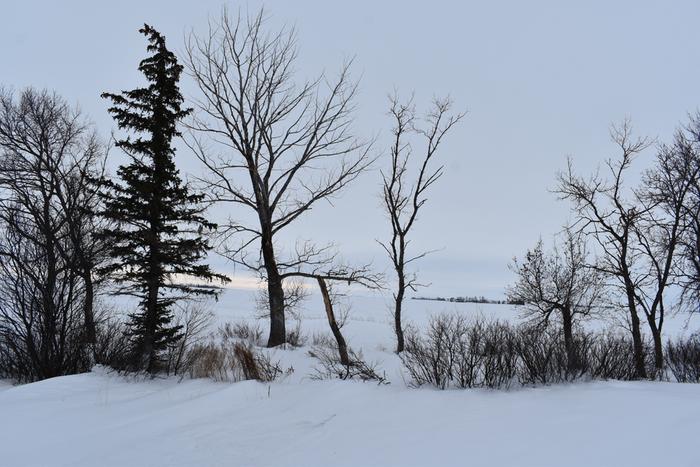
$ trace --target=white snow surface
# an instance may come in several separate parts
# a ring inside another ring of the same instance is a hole
[[[229,383],[171,378],[147,379],[121,376],[100,367],[87,374],[62,377],[20,386],[0,385],[0,467],[42,466],[204,467],[213,466],[562,466],[699,466],[700,454],[695,444],[700,423],[700,385],[650,382],[592,382],[504,391],[412,389],[406,386],[399,359],[391,352],[393,340],[386,298],[354,296],[345,334],[351,347],[361,349],[368,360],[379,362],[391,385],[343,381],[315,381],[308,377],[314,365],[305,348],[272,351],[273,357],[295,372],[271,384],[252,382]],[[444,311],[516,320],[518,311],[509,306],[407,301],[406,320],[420,327],[432,313]],[[215,306],[218,321],[255,320],[254,292],[230,289]],[[305,334],[328,331],[319,296],[312,295],[305,304],[301,326]],[[678,316],[667,321],[667,335],[680,335],[700,328],[697,322]]]

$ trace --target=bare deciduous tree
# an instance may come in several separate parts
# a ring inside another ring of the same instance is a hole
[[[615,279],[625,298],[633,340],[637,377],[646,377],[644,350],[640,325],[640,315],[645,318],[653,343],[654,370],[658,373],[664,366],[662,330],[668,306],[667,297],[670,288],[676,284],[679,273],[683,269],[678,252],[692,227],[692,221],[687,218],[688,207],[700,170],[691,142],[683,131],[677,132],[673,145],[659,145],[655,166],[645,172],[640,188],[625,190],[623,179],[630,167],[635,156],[650,145],[647,139],[632,139],[629,123],[613,130],[613,140],[621,147],[622,157],[618,162],[608,161],[612,181],[605,181],[597,175],[587,181],[569,174],[560,177],[560,194],[573,201],[582,227],[594,236],[603,253],[603,259],[599,269]]]
[[[421,285],[418,281],[416,274],[407,271],[407,267],[430,252],[411,253],[407,250],[410,242],[408,237],[421,209],[427,201],[426,192],[443,174],[443,166],[431,167],[431,162],[444,137],[450,129],[463,118],[464,113],[451,114],[452,101],[448,98],[434,100],[432,109],[425,118],[425,125],[416,124],[416,112],[412,100],[402,104],[396,95],[390,99],[390,114],[395,125],[392,130],[391,165],[387,172],[382,172],[383,189],[382,193],[384,206],[390,220],[392,231],[390,240],[386,242],[379,242],[390,258],[397,277],[397,286],[394,295],[394,322],[397,341],[397,352],[402,352],[404,348],[404,335],[402,323],[402,304],[407,290],[414,290]],[[411,144],[408,140],[412,134],[421,136],[425,141],[425,147],[421,159],[414,163]],[[413,166],[417,172],[415,179],[411,179]]]
[[[685,197],[683,209],[684,229],[679,241],[680,255],[680,262],[677,274],[683,293],[683,298],[693,312],[700,311],[700,179],[698,175],[700,171],[700,113],[690,117],[690,122],[682,129],[677,132],[674,143],[674,148],[677,153],[676,162],[672,165],[678,167],[673,171],[684,173],[687,178],[688,192]]]
[[[566,228],[564,232],[564,241],[561,249],[555,245],[553,251],[549,254],[544,251],[542,239],[538,242],[534,249],[528,252],[522,262],[513,261],[511,268],[517,275],[516,283],[507,290],[509,300],[524,303],[524,316],[538,325],[547,325],[554,315],[560,320],[563,332],[569,370],[574,370],[577,365],[574,341],[574,329],[578,321],[591,315],[600,304],[604,289],[604,279],[601,273],[594,268],[589,267],[587,247],[583,235]]]
[[[99,260],[100,245],[96,239],[91,209],[96,198],[89,181],[102,169],[104,149],[77,110],[72,109],[59,97],[48,92],[27,89],[16,100],[11,92],[0,92],[0,148],[2,155],[0,162],[0,227],[2,234],[0,241],[0,273],[2,280],[0,307],[2,340],[9,347],[22,378],[38,379],[76,371],[89,364],[96,337],[93,307],[94,293],[93,269]]]
[[[207,175],[201,178],[212,201],[248,208],[257,220],[247,223],[230,220],[221,224],[223,244],[222,253],[233,261],[258,273],[267,281],[270,316],[269,347],[285,343],[284,268],[293,266],[281,259],[275,240],[280,232],[307,212],[319,201],[332,198],[363,172],[372,161],[369,143],[357,139],[352,132],[353,102],[358,86],[349,77],[349,64],[345,65],[336,79],[331,80],[322,75],[313,81],[297,84],[294,79],[297,50],[294,30],[285,30],[272,34],[265,33],[263,11],[253,16],[231,17],[225,10],[205,36],[190,36],[187,46],[187,62],[189,71],[200,91],[200,98],[194,102],[198,112],[191,125],[192,133],[188,143],[205,167]],[[254,243],[259,243],[259,253],[252,260],[247,253]],[[291,263],[303,260],[298,256]]]
[[[635,228],[645,214],[634,192],[625,191],[624,178],[635,157],[650,145],[647,139],[632,138],[630,123],[626,122],[620,127],[612,127],[611,137],[620,150],[619,160],[609,159],[606,164],[611,179],[606,179],[597,172],[589,179],[575,175],[570,160],[567,172],[559,174],[559,185],[557,191],[563,199],[571,200],[578,221],[577,226],[593,237],[601,252],[601,258],[597,266],[599,270],[614,279],[617,288],[621,291],[629,319],[629,325],[633,340],[635,367],[638,378],[645,378],[647,374],[645,362],[644,347],[637,301],[638,284],[635,272],[640,260],[640,251],[635,248]]]
[[[660,145],[657,156],[656,165],[645,173],[643,187],[640,191],[639,198],[644,207],[644,218],[634,226],[639,250],[643,259],[643,269],[638,280],[637,301],[646,318],[654,345],[654,364],[657,371],[661,370],[664,364],[662,331],[668,305],[666,296],[670,287],[674,285],[680,268],[684,267],[679,249],[689,227],[686,211],[687,203],[700,174],[698,155],[684,132],[680,129],[675,136],[673,145]]]
[[[97,234],[106,224],[105,220],[95,215],[96,206],[100,203],[97,186],[105,171],[106,149],[92,134],[85,141],[82,149],[71,156],[65,165],[59,164],[55,165],[56,189],[56,198],[66,217],[66,229],[72,250],[71,265],[83,282],[85,296],[84,305],[84,341],[92,349],[97,343],[94,305],[98,289],[106,281],[106,277],[94,277],[96,269],[106,260],[106,244]]]

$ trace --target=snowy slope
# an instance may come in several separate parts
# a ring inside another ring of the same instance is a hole
[[[163,381],[129,382],[112,375],[96,373],[55,379],[0,392],[2,456],[2,466],[331,466],[424,466],[435,465],[518,466],[700,466],[700,453],[694,448],[700,419],[700,386],[665,383],[594,383],[506,392],[407,390],[397,385],[382,387],[354,382],[337,381],[266,385],[253,382],[229,384],[200,381]]]
[[[312,365],[304,350],[275,351],[275,357],[296,370],[289,378],[270,384],[251,382],[228,384],[200,380],[179,382],[175,379],[137,380],[124,378],[99,368],[90,374],[63,377],[17,387],[0,386],[0,466],[174,466],[418,466],[441,465],[506,466],[700,466],[700,454],[695,447],[700,420],[700,384],[600,382],[506,391],[409,389],[404,386],[399,362],[389,350],[392,344],[389,320],[382,297],[360,297],[353,299],[353,310],[346,331],[350,345],[361,349],[369,359],[381,361],[393,384],[384,387],[369,383],[310,380],[307,376]],[[445,309],[517,320],[517,313],[509,307],[409,301],[408,320],[420,325],[430,314]],[[216,304],[219,321],[254,320],[251,292],[230,291]],[[325,330],[319,297],[310,297],[302,323],[305,333]],[[674,333],[683,332],[684,318],[669,321]]]

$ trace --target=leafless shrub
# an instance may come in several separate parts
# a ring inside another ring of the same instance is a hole
[[[486,344],[487,337],[483,332],[483,327],[481,322],[477,322],[473,326],[469,326],[467,322],[460,322],[459,326],[465,326],[464,329],[452,329],[458,331],[454,334],[461,334],[455,339],[450,339],[446,341],[453,345],[448,346],[449,356],[449,360],[445,368],[449,368],[446,379],[451,379],[457,387],[464,388],[477,387],[481,378],[484,373],[491,375],[491,371],[481,371],[480,365],[482,357],[486,352],[491,353],[488,349],[489,345]],[[413,335],[411,341],[411,348],[416,349]]]
[[[517,353],[516,332],[512,326],[507,323],[498,321],[492,322],[477,320],[472,326],[470,336],[471,345],[477,352],[479,358],[477,362],[481,365],[481,380],[477,380],[475,386],[461,386],[466,387],[508,388],[514,383],[517,372]],[[480,345],[474,344],[480,334]]]
[[[402,362],[409,373],[413,384],[417,386],[429,384],[441,389],[446,389],[453,379],[454,371],[454,357],[460,353],[460,349],[465,349],[465,337],[468,330],[466,320],[462,317],[454,315],[441,315],[431,319],[425,338],[419,334],[415,328],[407,327],[405,333],[405,343],[404,352],[400,354]],[[465,358],[463,362],[466,366],[460,370],[466,383],[472,379],[467,376],[471,367]]]
[[[417,386],[428,384],[443,389],[453,386],[463,388],[481,387],[506,388],[510,386],[516,374],[517,363],[513,328],[505,322],[489,322],[479,319],[471,322],[462,316],[447,314],[431,318],[426,335],[422,336],[413,328],[407,327],[405,352],[401,354],[401,359],[411,378],[411,384]]]
[[[196,342],[187,353],[181,365],[181,374],[187,374],[192,378],[209,378],[215,381],[224,382],[234,382],[246,380],[272,381],[284,373],[278,361],[273,361],[268,353],[259,347],[262,333],[257,326],[246,324],[240,324],[232,325],[228,323],[221,327],[204,342]],[[294,371],[290,368],[287,373]]]
[[[235,358],[239,365],[245,380],[263,380],[256,356],[252,347],[238,343],[233,346],[233,351]]]
[[[314,372],[311,376],[312,379],[334,379],[349,380],[374,381],[380,384],[389,384],[384,373],[379,371],[377,362],[366,362],[361,352],[356,352],[351,349],[348,350],[350,360],[350,364],[346,365],[341,362],[335,342],[329,339],[330,345],[315,346],[309,351],[309,355],[316,359],[318,363],[314,368]]]
[[[298,320],[300,317],[300,311],[302,305],[309,295],[309,291],[304,282],[301,278],[289,277],[283,282],[282,286],[284,293],[284,302],[285,312],[290,317]],[[269,295],[267,289],[262,288],[258,290],[255,299],[255,307],[257,311],[257,317],[261,319],[269,319],[270,315]]]
[[[510,388],[513,384],[530,385],[544,385],[579,380],[584,378],[628,380],[636,379],[637,371],[632,340],[622,335],[610,333],[587,333],[577,329],[568,347],[561,330],[554,327],[513,326],[499,321],[491,322],[480,319],[470,321],[460,315],[447,315],[433,316],[424,335],[411,328],[407,328],[405,352],[400,356],[413,386],[430,385],[444,390],[449,387],[468,388]],[[679,370],[683,379],[683,374],[695,375],[693,365],[698,364],[697,371],[700,376],[700,340],[697,340],[697,361],[693,363],[693,344],[688,343],[682,347],[685,351],[682,359],[689,368]],[[646,342],[644,347],[646,371],[653,376],[654,361],[651,342]]]
[[[588,357],[589,372],[592,378],[597,379],[630,380],[636,379],[636,369],[634,357],[634,348],[632,340],[626,336],[616,333],[608,333],[606,332],[595,335],[589,348]]]
[[[195,346],[203,343],[206,337],[205,332],[213,319],[213,314],[204,302],[186,302],[179,305],[175,320],[176,324],[181,327],[181,338],[169,347],[164,356],[164,369],[166,373],[177,375],[184,374],[191,365],[190,358],[194,355],[191,351]],[[95,362],[111,367],[116,370],[132,370],[133,356],[131,352],[133,348],[124,319],[126,314],[112,307],[101,306],[96,315],[96,330],[97,336],[94,351]],[[219,332],[219,336],[226,334],[221,328]]]
[[[312,347],[332,347],[335,343],[333,337],[327,333],[323,332],[315,331],[310,338],[310,342]]]
[[[237,325],[227,322],[219,327],[213,335],[212,333],[212,337],[217,336],[224,340],[229,339],[235,339],[240,337],[237,334],[238,330]]]
[[[520,363],[518,372],[521,385],[542,385],[576,380],[584,376],[588,369],[588,351],[589,340],[588,336],[582,333],[573,333],[568,349],[561,330],[552,326],[546,327],[538,326],[534,327],[522,327],[518,328],[517,351]]]
[[[333,296],[333,300],[334,312],[337,324],[339,329],[342,329],[346,324],[349,318],[351,310],[351,307],[349,303],[343,301],[344,294],[335,291]]]
[[[197,344],[189,351],[187,361],[187,372],[191,378],[207,378],[220,382],[234,382],[252,379],[267,382],[272,381],[284,373],[278,362],[273,361],[267,353],[255,347],[248,343],[223,341],[221,342],[210,342],[203,344]]]
[[[123,321],[118,316],[110,315],[112,316],[99,317],[96,324],[96,341],[94,351],[95,361],[100,364],[105,365],[118,370],[125,369],[128,365],[130,361],[130,340],[126,332],[127,329]]]
[[[17,377],[18,372],[13,368],[13,353],[11,349],[10,340],[6,335],[0,333],[0,378],[5,379],[15,379],[20,380]]]
[[[228,380],[230,368],[235,359],[231,357],[227,347],[225,347],[211,342],[195,346],[188,354],[187,363],[187,372],[191,378],[208,378],[219,382]]]
[[[166,373],[178,375],[182,373],[189,351],[196,345],[202,342],[205,338],[204,332],[208,329],[214,317],[213,313],[206,303],[201,302],[187,301],[183,304],[179,304],[176,313],[175,325],[181,327],[180,333],[182,337],[168,347],[164,360]]]
[[[669,369],[677,381],[683,383],[700,383],[700,334],[694,334],[686,340],[678,339],[674,341],[669,340],[666,345],[666,364]]]
[[[223,335],[230,339],[237,338],[256,346],[263,346],[263,332],[258,323],[253,324],[246,322],[238,322],[236,323],[227,323],[218,331]]]
[[[294,328],[286,330],[286,345],[293,347],[300,347],[304,346],[307,342],[307,337],[303,333],[301,327],[301,321],[297,320]]]

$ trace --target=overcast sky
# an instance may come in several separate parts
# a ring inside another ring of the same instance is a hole
[[[265,1],[271,30],[288,23],[298,28],[300,54],[298,65],[300,79],[338,70],[343,61],[355,56],[354,76],[361,79],[356,128],[359,135],[379,135],[380,167],[386,162],[388,138],[387,94],[395,88],[407,95],[414,91],[419,108],[425,108],[432,96],[451,94],[458,108],[470,112],[446,142],[439,156],[448,171],[434,188],[415,231],[414,249],[440,249],[418,265],[422,279],[433,284],[422,295],[485,295],[499,298],[511,277],[507,267],[510,259],[533,245],[541,234],[546,241],[568,220],[568,206],[549,191],[555,184],[555,172],[565,167],[566,156],[572,156],[579,171],[589,172],[615,152],[608,135],[609,124],[630,117],[638,134],[667,140],[677,125],[699,106],[700,56],[700,1],[648,2],[639,1],[531,2],[285,1]],[[105,137],[115,128],[99,93],[133,88],[143,83],[135,67],[145,53],[145,41],[136,31],[145,21],[165,34],[170,48],[181,53],[185,34],[204,31],[209,15],[217,15],[224,3],[220,1],[23,1],[4,2],[0,15],[0,84],[18,89],[28,86],[48,87],[81,106]],[[379,172],[375,169],[356,182],[334,205],[315,209],[281,240],[291,245],[297,237],[336,242],[346,258],[361,263],[372,261],[380,271],[388,266],[375,239],[386,237],[389,229],[379,201]],[[182,148],[177,161],[184,172],[199,173],[200,168]],[[256,10],[262,2],[228,2],[229,7]],[[186,98],[194,91],[186,78],[182,85]],[[642,167],[653,159],[653,150],[639,162]],[[219,268],[232,268],[216,258]]]

